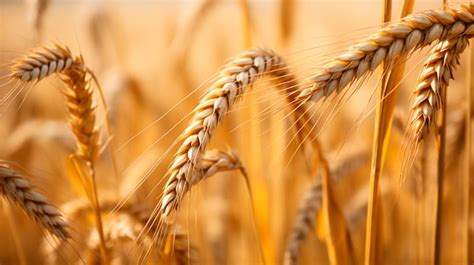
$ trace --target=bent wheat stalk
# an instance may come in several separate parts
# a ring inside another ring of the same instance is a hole
[[[199,104],[194,111],[194,116],[188,127],[181,136],[182,142],[169,169],[167,174],[168,180],[164,189],[162,199],[160,203],[160,213],[163,218],[169,217],[173,210],[177,210],[184,195],[190,187],[190,183],[191,177],[201,156],[214,132],[217,125],[225,116],[228,111],[234,104],[238,96],[244,93],[246,88],[250,86],[261,76],[266,74],[275,76],[274,71],[280,68],[283,63],[282,58],[276,55],[272,51],[261,49],[254,49],[243,53],[233,60],[228,63],[220,73],[217,80],[211,86],[210,90],[201,100]]]
[[[53,205],[49,201],[46,197],[37,191],[35,189],[28,179],[25,178],[23,174],[11,168],[3,162],[0,162],[0,193],[9,200],[16,203],[24,210],[29,217],[33,219],[44,228],[61,240],[67,240],[70,236],[67,223],[63,218],[58,209]]]
[[[305,101],[311,100],[316,102],[331,95],[335,92],[339,92],[350,84],[371,73],[383,62],[389,64],[402,55],[406,55],[429,45],[435,41],[450,39],[461,36],[468,36],[474,34],[474,13],[474,5],[470,4],[454,8],[448,8],[444,10],[430,10],[407,16],[399,22],[387,26],[352,47],[346,52],[340,55],[325,65],[315,74],[309,78],[305,84],[305,88],[299,95],[300,100]]]
[[[108,264],[108,258],[106,252],[105,239],[103,238],[102,223],[100,213],[100,207],[97,192],[95,177],[94,163],[98,157],[100,149],[100,135],[98,126],[96,126],[96,107],[93,96],[94,91],[91,84],[92,78],[98,84],[94,77],[93,72],[85,66],[84,61],[82,56],[72,57],[70,50],[67,47],[57,44],[52,48],[41,47],[33,50],[25,56],[16,60],[14,64],[11,68],[11,73],[10,77],[19,80],[27,84],[33,82],[38,82],[50,75],[54,73],[58,74],[66,86],[66,88],[63,92],[66,97],[68,114],[68,122],[76,140],[77,153],[69,158],[74,163],[77,174],[81,176],[81,180],[88,196],[92,207],[95,212],[96,225],[101,239],[101,247],[102,259],[105,264]]]

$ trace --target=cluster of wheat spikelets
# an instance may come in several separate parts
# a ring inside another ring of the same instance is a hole
[[[337,111],[338,104],[350,88],[362,88],[366,80],[382,67],[391,71],[403,60],[429,46],[433,46],[426,57],[416,84],[409,90],[413,93],[408,124],[395,117],[394,128],[404,134],[400,171],[403,178],[412,176],[410,172],[412,164],[422,175],[427,174],[425,156],[433,136],[443,158],[446,140],[437,129],[445,128],[446,94],[460,59],[474,33],[474,5],[470,4],[439,10],[428,10],[413,14],[383,27],[302,78],[282,54],[263,48],[248,49],[229,60],[210,80],[205,93],[193,110],[160,136],[158,142],[183,121],[190,120],[171,147],[165,146],[150,158],[141,155],[136,158],[146,165],[131,162],[128,168],[115,164],[115,159],[126,146],[135,145],[136,136],[127,135],[125,143],[116,150],[115,131],[122,120],[120,109],[122,89],[130,89],[140,106],[127,107],[129,111],[147,104],[146,108],[157,110],[153,105],[144,102],[147,98],[134,78],[121,73],[118,83],[123,87],[104,92],[99,82],[99,71],[93,71],[82,54],[75,55],[66,45],[40,46],[13,60],[5,79],[13,88],[2,102],[9,102],[11,95],[20,95],[25,89],[35,89],[57,76],[65,99],[68,133],[58,127],[45,127],[60,131],[58,135],[42,133],[42,122],[19,128],[7,147],[6,160],[26,157],[25,150],[39,138],[48,138],[54,144],[62,136],[66,146],[65,171],[68,178],[68,202],[57,208],[31,184],[29,178],[6,162],[0,166],[0,192],[8,201],[16,204],[42,228],[50,234],[43,237],[45,257],[50,264],[75,262],[93,264],[200,264],[201,252],[213,254],[203,256],[204,260],[214,259],[214,263],[222,263],[217,252],[223,250],[222,239],[227,231],[222,224],[209,228],[209,240],[199,232],[195,240],[212,242],[214,250],[201,249],[194,241],[192,227],[189,223],[190,206],[194,190],[199,190],[204,182],[226,182],[225,178],[209,177],[238,170],[244,178],[250,200],[252,221],[258,223],[253,232],[261,259],[273,257],[270,262],[292,265],[301,264],[303,246],[313,230],[324,244],[325,259],[332,265],[358,264],[364,258],[367,265],[376,264],[382,257],[371,257],[374,248],[380,254],[375,240],[365,240],[365,253],[354,238],[354,228],[368,208],[367,231],[375,230],[382,235],[383,223],[371,224],[371,209],[387,192],[383,181],[362,191],[361,196],[339,194],[340,186],[355,184],[348,176],[369,164],[366,150],[344,157],[338,165],[324,150],[329,144],[321,140],[320,131]],[[251,161],[248,167],[246,157],[237,154],[228,126],[242,99],[257,94],[252,88],[262,86],[265,99],[276,95],[283,99],[281,105],[288,115],[280,116],[279,110],[268,115],[280,118],[272,127],[282,135],[274,138],[275,142],[285,138],[281,146],[285,165],[275,165],[265,161]],[[285,244],[273,247],[268,227],[262,227],[271,217],[265,215],[261,190],[269,193],[262,183],[252,180],[266,168],[279,167],[293,178],[303,175],[310,176],[310,183],[294,216],[289,214],[288,231],[280,232]],[[244,43],[251,44],[250,13],[246,0],[239,3],[244,17]],[[434,246],[433,263],[439,264],[440,225],[442,218],[435,216]],[[49,1],[37,1],[35,20],[37,39],[42,35],[41,16]],[[186,65],[187,46],[180,47],[183,41],[177,36],[173,43],[180,54],[177,64]],[[329,106],[332,112],[315,120],[312,106]],[[466,123],[452,138],[458,144],[461,138],[471,139]],[[208,148],[217,137],[231,147],[230,151]],[[233,211],[224,209],[219,216],[228,218],[227,226],[237,222]],[[469,236],[469,207],[467,207],[466,254],[473,243]],[[204,15],[214,1],[205,1],[196,14]],[[97,46],[101,45],[98,21],[93,21]],[[375,151],[373,161],[384,160],[387,155],[386,150],[379,156]],[[224,185],[220,192],[232,194],[234,186]],[[472,115],[469,107],[460,120],[459,125]],[[378,190],[378,185],[382,186],[379,195],[367,195],[369,189]],[[182,220],[183,207],[188,207],[186,226]],[[176,150],[170,162],[165,158],[176,144]],[[438,165],[444,173],[444,160],[438,157]],[[284,27],[282,39],[288,38],[288,28]],[[191,82],[184,72],[181,82]],[[151,189],[147,195],[141,194],[143,187]],[[37,129],[37,133],[21,132],[32,128]],[[435,208],[438,214],[443,208],[437,204]],[[132,117],[131,124],[143,116]],[[384,99],[379,98],[376,104],[384,104]],[[446,155],[455,152],[446,147]],[[385,118],[392,123],[392,114]],[[18,259],[25,255],[18,250]]]

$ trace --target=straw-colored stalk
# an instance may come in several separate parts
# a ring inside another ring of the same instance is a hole
[[[406,56],[403,54],[393,56],[393,62],[382,62],[382,76],[378,91],[377,103],[374,132],[372,159],[372,164],[371,168],[369,198],[368,205],[365,252],[365,264],[367,265],[381,262],[379,254],[383,251],[383,245],[382,240],[383,234],[382,221],[382,209],[381,204],[377,201],[380,199],[379,192],[379,183],[382,172],[386,154],[388,150],[388,143],[390,136],[394,109],[396,105],[398,86],[403,77]],[[382,19],[382,24],[391,21],[392,5],[392,0],[383,0],[384,5]],[[410,0],[405,0],[402,7],[401,18],[405,17],[412,12],[414,1]]]
[[[466,86],[466,95],[467,103],[465,119],[465,139],[464,143],[465,147],[464,176],[465,212],[466,213],[465,222],[464,233],[466,233],[466,244],[467,258],[468,262],[474,262],[474,225],[470,220],[474,220],[474,180],[472,180],[472,174],[471,170],[472,160],[472,114],[474,110],[473,105],[474,100],[473,96],[474,86],[474,82],[472,74],[467,79],[468,82]],[[467,73],[472,73],[474,66],[474,47],[471,46],[469,50],[469,57]]]

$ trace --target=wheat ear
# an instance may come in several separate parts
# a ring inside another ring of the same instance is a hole
[[[62,80],[65,84],[66,88],[63,92],[66,97],[67,102],[66,104],[68,112],[68,122],[72,130],[76,140],[77,150],[77,154],[87,161],[94,162],[98,157],[100,149],[100,134],[98,126],[96,126],[96,107],[93,96],[93,88],[91,82],[91,77],[88,71],[85,67],[84,62],[82,57],[77,57],[74,62],[74,66],[64,71],[60,76]]]
[[[75,156],[71,156],[70,160],[81,179],[95,213],[96,224],[101,239],[101,251],[103,255],[102,260],[107,264],[108,260],[102,226],[100,211],[100,206],[98,198],[95,177],[94,162],[98,159],[100,148],[100,135],[98,127],[96,124],[96,107],[93,96],[92,79],[99,86],[93,72],[86,67],[82,56],[78,56],[73,58],[70,51],[67,47],[56,44],[53,48],[41,47],[33,50],[27,55],[20,59],[16,60],[11,69],[11,73],[10,77],[15,78],[27,83],[33,81],[37,82],[54,73],[58,73],[66,87],[64,94],[67,100],[68,122],[76,140],[76,144],[77,148]],[[102,96],[103,103],[106,100]],[[106,109],[105,102],[103,107]]]
[[[88,176],[84,185],[94,212],[98,233],[100,237],[101,246],[102,262],[106,264],[109,263],[102,225],[102,218],[100,214],[100,204],[98,196],[95,175],[95,162],[99,156],[100,148],[100,133],[99,128],[96,124],[96,106],[94,102],[94,91],[92,85],[93,73],[86,67],[82,56],[78,56],[74,60],[71,67],[61,72],[60,77],[63,82],[67,87],[63,92],[66,97],[66,104],[68,116],[68,123],[73,133],[76,140],[76,155],[82,159],[86,163],[87,168],[80,169],[76,168],[78,175]]]
[[[39,47],[31,50],[27,55],[15,60],[10,70],[11,72],[10,77],[26,82],[39,81],[54,73],[60,73],[70,68],[73,64],[74,60],[70,51],[68,48],[58,44],[53,47]]]
[[[454,78],[453,73],[454,68],[459,62],[460,55],[468,45],[468,36],[462,36],[443,41],[435,46],[426,62],[425,62],[414,93],[415,98],[412,106],[410,128],[411,132],[410,136],[418,143],[425,139],[429,133],[438,116],[438,112],[443,104],[441,95],[447,88],[449,84],[449,80]]]
[[[188,127],[181,136],[182,142],[169,169],[167,174],[168,180],[164,189],[162,199],[160,205],[160,215],[165,218],[169,216],[172,211],[178,209],[181,200],[184,194],[190,188],[190,178],[197,165],[199,159],[213,134],[216,127],[236,101],[237,96],[242,95],[247,87],[251,85],[261,76],[265,74],[274,75],[273,71],[279,68],[282,64],[282,59],[269,50],[259,49],[254,49],[243,53],[233,60],[229,62],[219,74],[218,79],[211,86],[209,91],[201,100],[199,104],[194,110],[194,116]]]
[[[318,176],[317,180],[304,194],[299,207],[295,222],[291,231],[286,249],[284,255],[284,265],[293,265],[297,264],[301,247],[310,231],[314,228],[317,213],[321,207],[323,195],[322,184]],[[367,162],[369,158],[367,151],[363,150],[352,153],[344,158],[335,166],[331,169],[331,176],[334,181],[338,182],[344,177],[350,174],[359,168]]]
[[[53,47],[39,47],[31,50],[27,55],[15,60],[10,70],[11,72],[10,77],[27,83],[32,82],[38,82],[54,73],[58,74],[67,87],[64,93],[67,100],[68,118],[69,124],[77,141],[77,154],[88,162],[92,162],[97,159],[100,146],[100,136],[99,131],[95,124],[96,116],[96,106],[93,99],[92,76],[92,72],[86,68],[82,56],[73,57],[69,49],[65,46],[56,43]]]
[[[284,265],[292,265],[297,264],[300,249],[306,237],[313,228],[315,221],[317,211],[321,208],[322,193],[322,189],[321,182],[317,182],[307,191],[305,193],[299,207],[295,222],[290,235],[287,247],[285,251],[284,258]]]
[[[300,93],[299,98],[304,101],[312,100],[316,101],[329,96],[335,91],[339,91],[364,76],[371,73],[383,62],[390,65],[397,58],[429,45],[435,41],[441,41],[463,36],[468,36],[474,34],[474,13],[474,5],[470,4],[454,8],[448,8],[444,10],[429,10],[405,17],[401,21],[387,26],[352,47],[346,52],[340,55],[325,65],[315,74],[309,78],[305,84],[305,89]]]
[[[53,205],[49,201],[44,195],[35,190],[35,189],[28,179],[26,179],[24,175],[3,163],[0,163],[0,193],[8,199],[18,204],[27,214],[31,218],[51,233],[60,239],[65,240],[70,237],[68,230],[68,224],[62,217],[58,209]]]

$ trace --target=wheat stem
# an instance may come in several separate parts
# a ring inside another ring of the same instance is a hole
[[[471,46],[469,50],[467,73],[466,97],[467,101],[465,127],[465,131],[464,135],[465,139],[464,162],[464,188],[465,196],[464,194],[465,208],[464,210],[465,214],[465,222],[464,233],[466,233],[466,240],[467,264],[474,262],[474,230],[471,230],[470,220],[474,220],[473,216],[474,212],[474,181],[471,177],[472,153],[472,116],[473,104],[474,76],[472,72],[474,69],[474,47]]]
[[[394,57],[393,62],[383,62],[381,82],[379,86],[375,121],[371,172],[369,190],[369,198],[367,210],[367,221],[365,251],[365,265],[380,263],[380,254],[383,250],[382,217],[382,206],[378,200],[380,200],[379,191],[379,183],[384,164],[391,132],[394,111],[398,94],[398,85],[403,76],[404,70],[404,62],[405,56],[401,55]],[[383,23],[390,21],[391,17],[392,1],[384,1]],[[407,0],[403,2],[401,17],[403,18],[411,13],[414,1]]]

